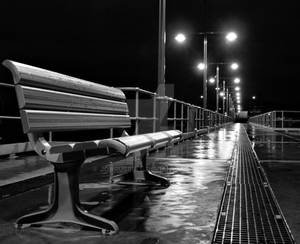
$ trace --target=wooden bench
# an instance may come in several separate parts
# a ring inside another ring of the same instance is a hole
[[[2,63],[10,70],[13,76],[22,123],[24,133],[26,133],[32,146],[37,153],[51,162],[54,167],[54,191],[53,202],[47,210],[27,215],[17,219],[16,227],[22,227],[56,223],[70,223],[77,224],[83,227],[101,231],[106,234],[111,234],[119,231],[116,222],[88,213],[83,209],[79,199],[79,175],[80,167],[86,159],[86,150],[93,149],[109,148],[125,157],[134,154],[134,163],[132,171],[124,175],[116,177],[112,181],[121,180],[125,183],[140,184],[158,184],[162,186],[169,186],[168,180],[147,170],[146,159],[148,151],[156,148],[169,146],[180,139],[182,132],[175,130],[115,138],[78,142],[56,142],[46,140],[44,133],[64,131],[119,128],[127,128],[132,125],[128,113],[128,107],[123,92],[119,89],[102,85],[31,66],[8,60]]]

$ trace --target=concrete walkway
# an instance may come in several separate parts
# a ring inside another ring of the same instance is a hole
[[[41,186],[16,195],[12,192],[6,197],[0,201],[0,243],[7,243],[90,243],[205,243],[211,242],[224,187],[224,181],[226,177],[236,138],[239,125],[231,125],[193,140],[187,141],[176,146],[168,153],[164,150],[150,155],[149,164],[153,171],[170,179],[171,185],[168,189],[154,189],[142,187],[132,187],[108,184],[108,172],[111,168],[107,165],[92,163],[87,164],[83,167],[80,188],[80,197],[82,201],[101,201],[100,205],[88,211],[98,215],[102,215],[117,222],[120,228],[120,232],[113,236],[103,236],[98,232],[84,231],[74,228],[63,229],[51,228],[29,228],[17,231],[13,226],[14,221],[19,217],[27,213],[45,208],[49,203],[49,191],[51,191],[51,184],[47,185],[47,179],[41,179]],[[115,164],[114,173],[119,173],[126,170],[131,163],[129,158]],[[6,176],[9,171],[8,162],[0,164],[0,174]],[[41,165],[34,161],[23,165],[32,169]],[[23,163],[19,162],[19,179],[23,177],[21,167]],[[43,168],[47,174],[49,165],[45,164]],[[6,177],[5,181],[9,182],[10,178]],[[1,169],[1,164],[6,166]],[[28,174],[24,168],[24,173]],[[43,181],[46,185],[42,186]]]

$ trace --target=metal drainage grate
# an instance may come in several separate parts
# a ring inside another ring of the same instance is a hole
[[[272,191],[251,147],[250,142],[244,129],[243,128],[240,132],[237,144],[233,156],[232,165],[228,174],[227,182],[219,212],[218,220],[213,239],[213,243],[294,243],[294,241],[287,225],[282,215]]]

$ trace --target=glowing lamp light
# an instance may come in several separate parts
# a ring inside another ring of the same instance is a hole
[[[225,96],[225,93],[224,92],[220,92],[220,96],[223,97]]]
[[[230,32],[226,35],[226,39],[230,42],[232,42],[236,40],[237,38],[237,34],[234,32]]]
[[[204,70],[205,68],[205,64],[203,63],[199,63],[197,66],[198,69],[200,70]]]
[[[239,84],[240,82],[240,78],[235,78],[234,81],[235,84]]]
[[[209,81],[211,84],[215,83],[215,78],[211,77],[209,80]]]
[[[179,43],[181,43],[185,42],[186,38],[186,36],[184,34],[180,33],[175,36],[175,40]]]
[[[252,96],[252,99],[255,100],[257,98],[254,96]]]
[[[235,91],[240,91],[240,87],[235,87]]]
[[[239,67],[240,66],[236,63],[232,63],[231,66],[232,71],[233,70],[237,70]]]

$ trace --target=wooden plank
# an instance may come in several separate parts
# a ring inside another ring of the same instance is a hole
[[[128,115],[97,114],[93,113],[62,112],[58,111],[27,110],[21,110],[22,124],[24,133],[32,132],[53,131],[59,131],[82,130],[98,129],[113,128],[126,128],[131,126],[130,119]]]
[[[20,63],[9,60],[5,60],[2,64],[6,67],[12,72],[15,84],[20,84],[53,90],[60,91],[70,92],[78,94],[92,96],[102,98],[106,98],[115,100],[124,101],[125,97],[124,93],[119,89],[102,85],[77,78],[65,75],[55,72]]]
[[[115,101],[80,95],[62,92],[47,90],[43,89],[24,86],[16,85],[16,91],[20,109],[37,109],[41,110],[45,109],[50,110],[71,111],[94,112],[112,114],[128,114],[128,108],[126,103],[124,102]]]

